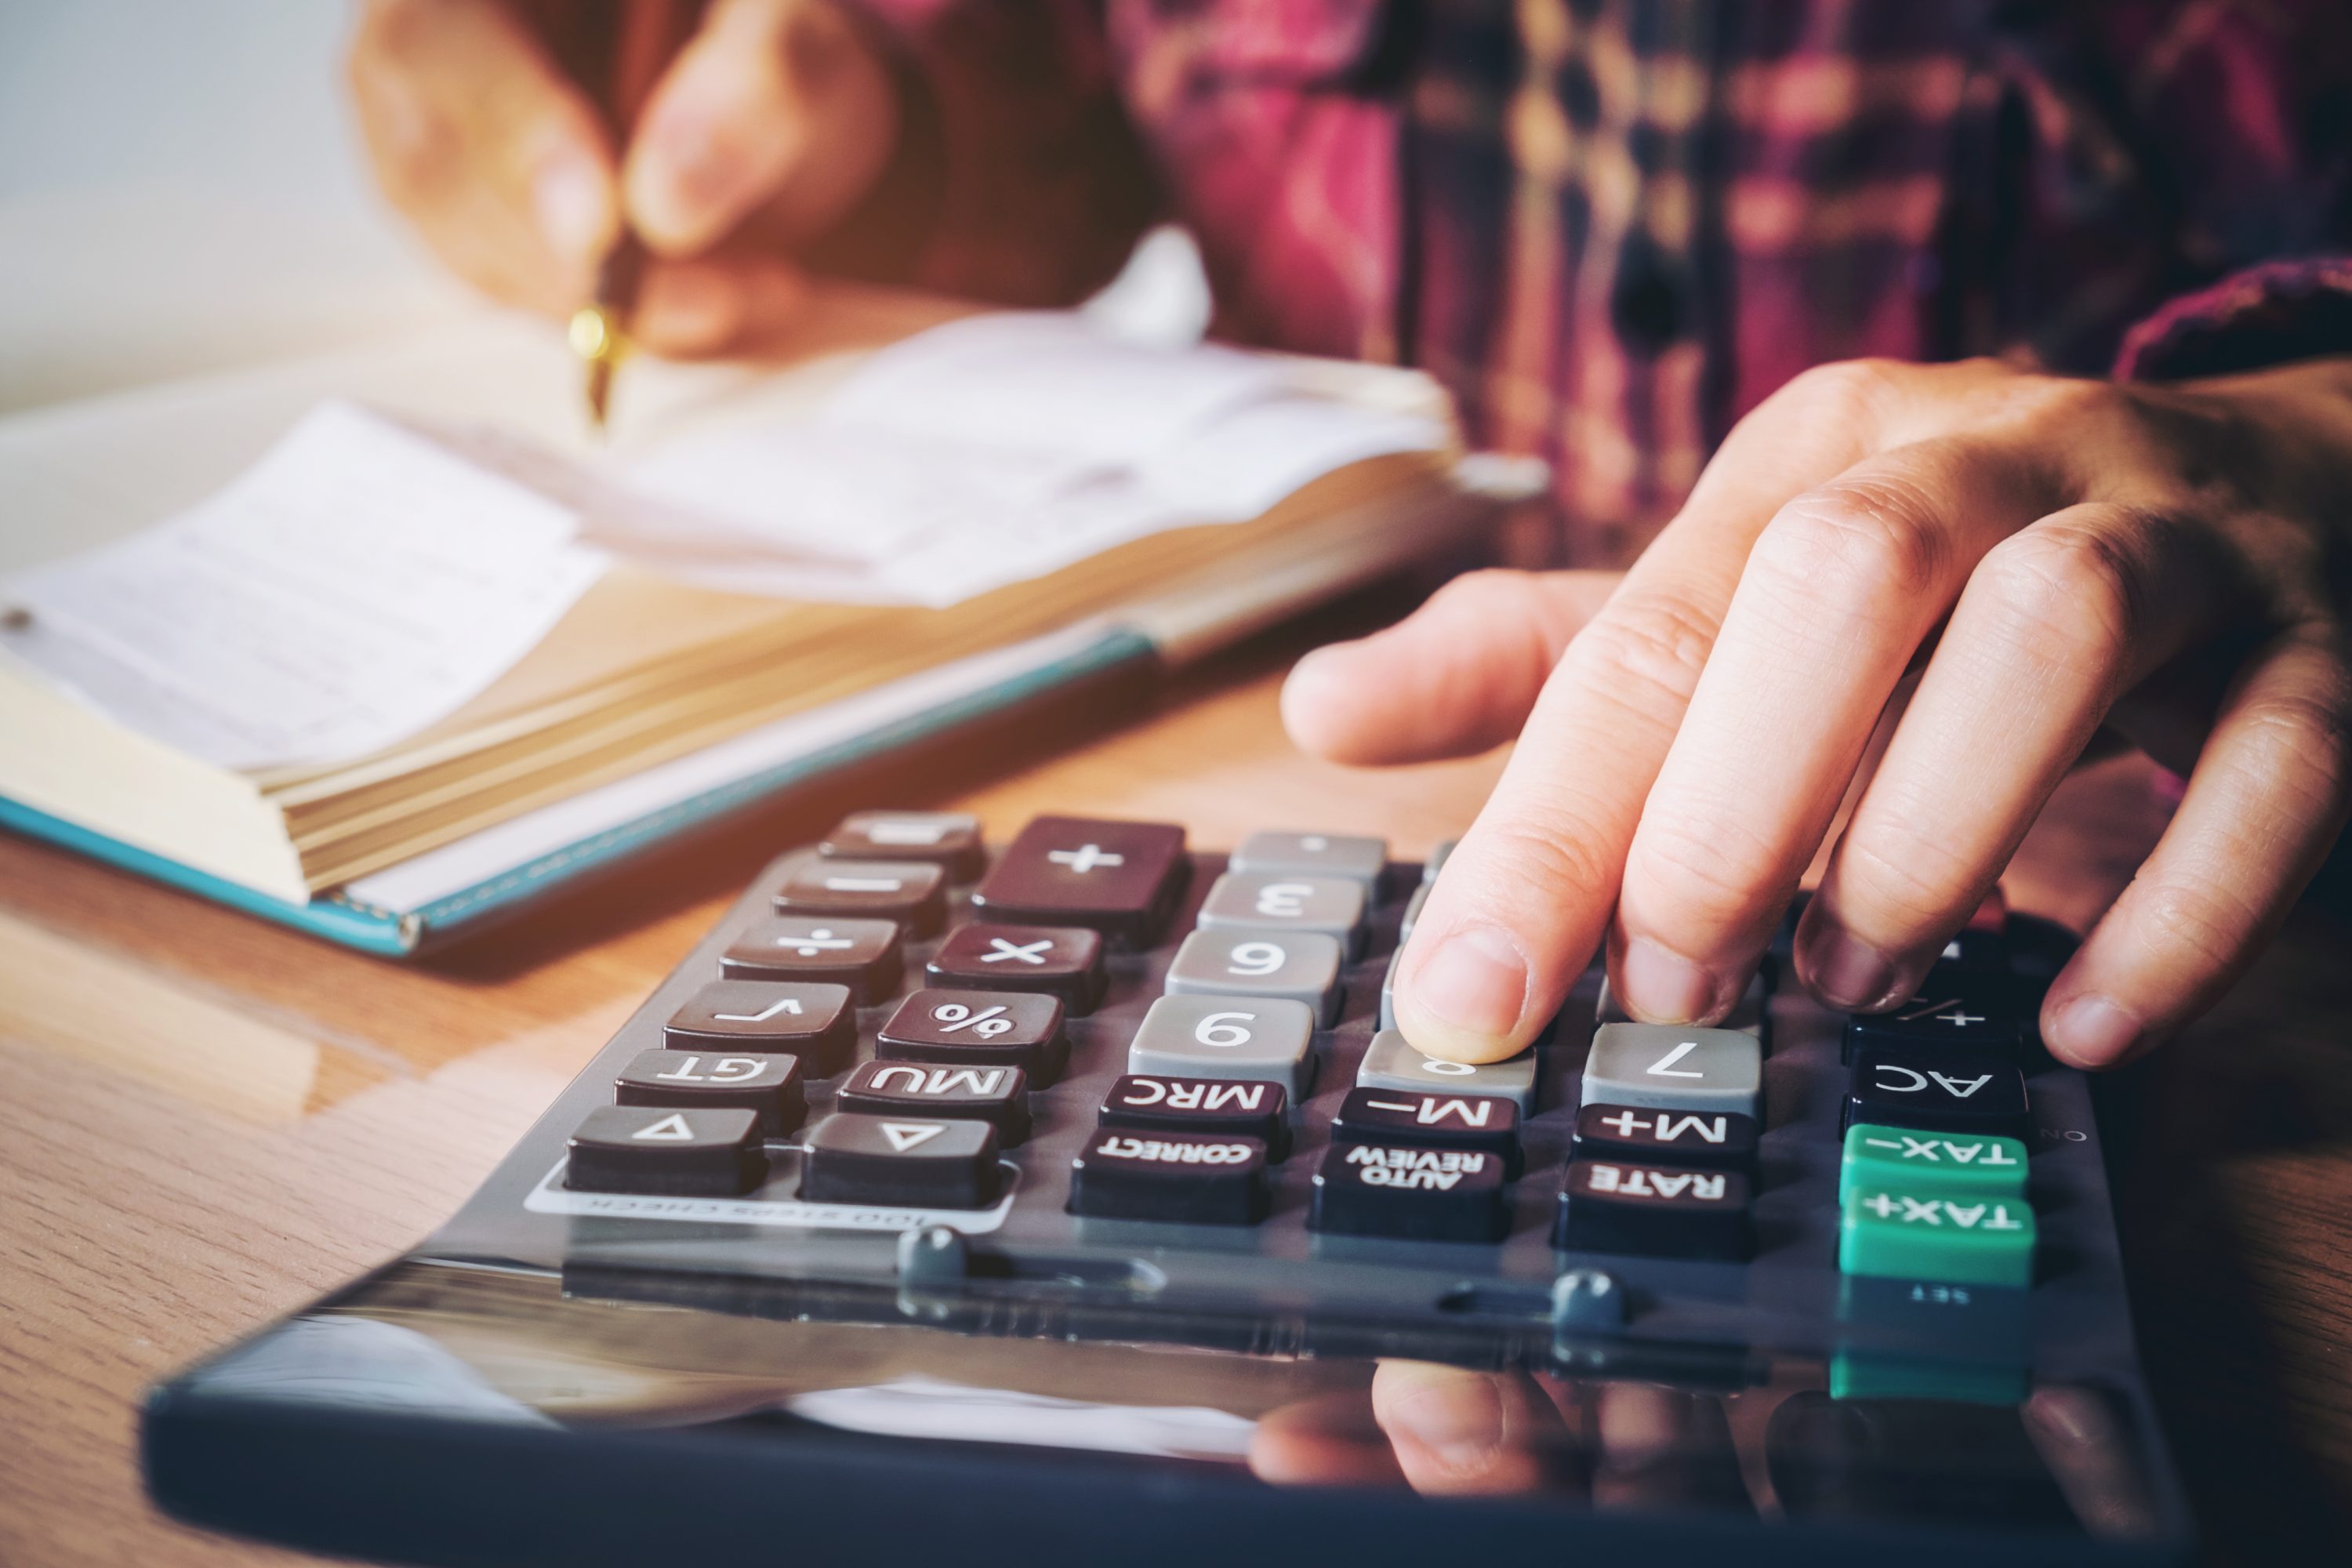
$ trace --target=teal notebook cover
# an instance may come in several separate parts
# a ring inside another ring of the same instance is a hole
[[[371,953],[401,959],[436,948],[562,889],[581,877],[648,850],[809,781],[979,721],[1068,683],[1157,654],[1151,640],[1130,629],[1113,629],[1095,642],[1005,681],[946,701],[678,801],[543,855],[414,910],[376,909],[330,890],[301,905],[280,900],[0,795],[0,825],[222,903]]]

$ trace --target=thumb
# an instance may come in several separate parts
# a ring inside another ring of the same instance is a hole
[[[1404,621],[1368,637],[1316,649],[1297,663],[1286,682],[1281,701],[1284,721],[1294,742],[1309,753],[1353,766],[1402,763],[1477,753],[1516,735],[1571,637],[1601,610],[1622,574],[1588,571],[1538,574],[1488,569],[1452,580]]]
[[[645,109],[623,170],[623,193],[633,225],[654,250],[673,257],[701,253],[763,207],[782,233],[797,237],[819,233],[848,211],[879,176],[894,148],[898,120],[897,96],[887,67],[856,27],[824,0],[718,0],[701,30],[658,82]]]

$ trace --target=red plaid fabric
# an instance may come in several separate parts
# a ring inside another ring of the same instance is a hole
[[[1217,300],[1219,334],[1247,342],[1423,364],[1455,393],[1474,439],[1552,461],[1577,559],[1622,562],[1676,505],[1730,424],[1798,370],[1862,354],[1928,361],[1995,352],[2085,374],[2228,368],[2352,345],[2352,7],[2328,0],[864,0],[904,43],[938,204],[916,272],[929,285],[1016,303],[1066,301],[1103,280],[1143,223],[1172,216],[1199,237]]]

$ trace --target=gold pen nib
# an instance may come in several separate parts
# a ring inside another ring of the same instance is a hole
[[[600,434],[605,427],[614,369],[625,351],[626,342],[620,331],[617,312],[611,304],[600,301],[582,307],[572,316],[567,331],[570,345],[583,363],[585,397],[592,418]]]

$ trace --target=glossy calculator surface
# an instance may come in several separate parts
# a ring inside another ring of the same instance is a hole
[[[191,1517],[355,1552],[458,1562],[490,1531],[548,1561],[602,1561],[632,1520],[715,1549],[787,1514],[845,1552],[855,1534],[832,1513],[910,1473],[964,1510],[1002,1505],[1154,1521],[1118,1560],[1178,1562],[1219,1542],[1189,1510],[1213,1506],[1262,1533],[1222,1552],[1271,1563],[1315,1538],[1401,1563],[1450,1542],[1505,1551],[1559,1540],[1874,1562],[1874,1552],[2172,1561],[2188,1537],[2137,1370],[2088,1082],[2041,1056],[2030,1035],[2036,987],[2063,954],[2063,932],[1995,911],[1954,946],[1916,1003],[1860,1021],[1760,988],[1718,1029],[1660,1029],[1618,1014],[1592,974],[1525,1058],[1477,1068],[1426,1060],[1383,1024],[1388,971],[1428,873],[1371,840],[1284,826],[1219,855],[1191,849],[1180,826],[1045,816],[990,855],[968,818],[869,811],[773,863],[554,1104],[465,1209],[412,1258],[160,1392],[147,1425],[153,1487]],[[538,1484],[501,1501],[456,1463],[461,1450],[608,1479],[691,1455],[760,1492],[719,1505],[619,1496],[561,1517]],[[1507,1416],[1483,1468],[1451,1471],[1412,1437],[1407,1396]],[[362,1436],[394,1449],[446,1506],[422,1524],[335,1464]],[[306,1503],[260,1494],[230,1466],[299,1431],[301,1467],[341,1478]],[[946,1519],[898,1527],[908,1548],[960,1540]],[[1069,1542],[1001,1559],[1077,1560]]]

